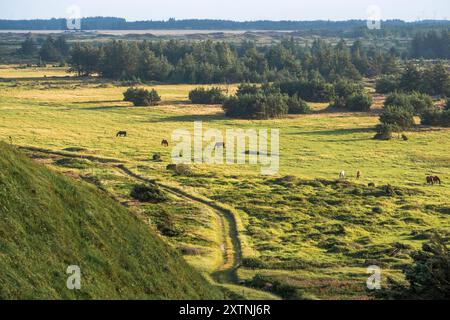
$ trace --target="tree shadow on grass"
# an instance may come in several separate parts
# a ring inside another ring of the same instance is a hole
[[[355,128],[335,129],[331,130],[313,131],[307,131],[291,133],[290,135],[312,135],[312,136],[316,135],[327,136],[348,135],[360,133],[371,133],[375,132],[375,128],[373,127],[368,127],[364,128]]]
[[[130,108],[127,106],[121,106],[115,105],[113,106],[101,106],[89,107],[79,108],[82,110],[97,111],[110,110],[123,109]]]
[[[219,114],[196,115],[182,115],[170,116],[148,121],[149,122],[153,123],[168,122],[193,122],[197,121],[208,122],[214,122],[218,121],[227,120],[227,119],[224,115],[219,113]]]

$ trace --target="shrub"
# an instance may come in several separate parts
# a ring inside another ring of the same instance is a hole
[[[363,88],[361,85],[353,83],[346,81],[339,81],[335,86],[334,90],[334,94],[333,101],[330,105],[330,107],[341,109],[345,109],[351,111],[369,111],[372,104],[372,99],[369,95],[365,93]]]
[[[152,156],[152,160],[156,162],[160,162],[162,161],[161,156],[161,154],[157,153],[156,153]]]
[[[444,238],[436,234],[432,238],[430,242],[423,245],[421,251],[410,253],[413,263],[403,270],[408,285],[400,284],[389,278],[391,286],[387,289],[382,291],[379,295],[384,298],[397,299],[413,299],[436,300],[446,300],[450,299],[450,251]]]
[[[435,126],[439,126],[450,127],[450,110],[445,110],[434,109],[426,111],[422,114],[421,119],[421,124],[424,125]]]
[[[177,166],[176,164],[175,170],[174,170],[177,175],[184,176],[192,176],[193,174],[193,172],[190,166],[185,164],[178,164]]]
[[[395,129],[404,130],[411,128],[414,124],[414,118],[411,108],[394,105],[389,105],[384,107],[383,112],[380,116],[380,122],[387,125],[392,125],[391,129]]]
[[[399,89],[399,81],[398,77],[394,76],[384,76],[377,80],[376,85],[376,92],[378,93],[385,94],[389,93],[394,92]]]
[[[167,201],[167,197],[161,189],[155,184],[151,184],[147,185],[135,185],[132,190],[130,194],[131,197],[141,202],[148,202],[157,203]]]
[[[291,81],[279,82],[274,85],[279,88],[281,93],[291,96],[297,95],[301,99],[312,102],[326,102],[330,101],[333,95],[333,91],[334,89],[332,84],[325,83],[324,81],[318,80],[309,81],[303,80],[296,81]]]
[[[303,100],[296,95],[294,95],[288,99],[288,113],[291,114],[306,114],[311,113],[311,109],[309,105]]]
[[[362,93],[353,93],[348,99],[346,103],[346,109],[347,109],[351,111],[358,111],[365,112],[369,111],[372,105],[372,99],[368,94]]]
[[[210,88],[212,89],[199,88],[192,90],[189,94],[189,98],[192,103],[197,104],[219,104],[223,103],[226,98],[221,89],[217,87]]]
[[[128,101],[133,103],[135,107],[136,106],[154,106],[158,104],[161,100],[161,98],[157,92],[157,91],[153,89],[150,91],[147,90],[142,88],[136,88],[132,87],[127,90],[124,94],[124,101]]]
[[[245,93],[239,93],[234,97],[230,97],[224,102],[223,106],[226,116],[235,118],[258,119],[263,119],[278,118],[287,114],[289,109],[288,104],[288,96],[278,93],[266,93],[261,90],[255,94]]]
[[[390,140],[392,139],[393,131],[394,131],[392,125],[382,123],[377,126],[377,133],[374,137],[374,139],[379,140]]]
[[[415,92],[408,94],[395,92],[387,97],[384,106],[397,106],[401,107],[405,109],[409,109],[414,115],[420,115],[428,110],[433,109],[433,103],[431,98],[427,95]]]

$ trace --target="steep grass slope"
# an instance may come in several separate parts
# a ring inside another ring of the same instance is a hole
[[[28,159],[4,143],[0,144],[0,299],[207,299],[222,298],[223,294],[183,261],[181,256],[155,236],[143,222],[100,191],[55,173]],[[81,290],[70,290],[65,286],[69,275],[65,272],[69,265],[78,265],[81,269]]]

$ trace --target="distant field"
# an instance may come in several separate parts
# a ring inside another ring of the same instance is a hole
[[[0,67],[0,78],[10,78],[0,82],[0,135],[1,139],[19,146],[36,147],[72,154],[112,158],[123,163],[141,175],[187,191],[233,209],[237,219],[244,261],[238,272],[239,279],[250,281],[257,273],[301,289],[302,297],[368,299],[365,289],[366,269],[370,264],[379,264],[386,273],[401,279],[400,268],[408,261],[407,250],[419,247],[429,235],[431,229],[450,230],[450,153],[450,129],[423,130],[406,133],[410,140],[376,141],[372,139],[378,119],[377,113],[323,113],[324,104],[314,104],[315,114],[268,121],[236,120],[225,118],[220,107],[191,105],[186,98],[195,85],[163,85],[153,86],[164,99],[159,107],[137,108],[121,100],[125,87],[95,80],[83,81],[73,78],[62,78],[69,75],[61,68],[31,69]],[[187,260],[206,274],[211,274],[219,264],[221,239],[217,236],[221,225],[209,209],[183,198],[173,198],[170,203],[141,206],[129,198],[130,188],[136,181],[111,165],[88,160],[81,169],[57,166],[54,161],[64,156],[35,152],[34,157],[56,169],[76,177],[95,176],[107,190],[142,214],[173,245],[184,251]],[[173,130],[182,128],[193,131],[193,121],[203,121],[204,129],[251,128],[280,128],[280,173],[273,177],[262,177],[258,166],[194,165],[194,176],[175,176],[166,170],[171,150],[160,145],[162,139],[170,139]],[[424,179],[427,174],[439,175],[444,182],[441,186],[427,186]],[[161,222],[168,220],[176,232],[168,236],[161,231]],[[391,184],[398,193],[393,196],[385,195],[382,186]],[[347,182],[335,182],[343,169],[349,177]],[[122,139],[114,138],[118,130],[126,130],[129,137]],[[162,154],[162,162],[153,162],[150,157],[157,152]],[[392,255],[399,244],[409,248]],[[254,299],[260,293],[251,291],[243,293]],[[364,174],[361,180],[354,179],[358,169]],[[375,189],[366,187],[369,182],[377,184]],[[230,93],[236,88],[229,85]]]

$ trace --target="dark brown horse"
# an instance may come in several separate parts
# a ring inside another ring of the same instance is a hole
[[[168,140],[164,139],[163,141],[162,139],[161,145],[164,147],[169,147],[169,143]]]
[[[435,177],[431,177],[433,178],[433,182],[434,184],[438,184],[441,185],[441,179],[437,176],[433,176]]]
[[[437,176],[429,176],[425,179],[427,180],[427,184],[432,185],[437,184],[441,185],[441,179]]]

